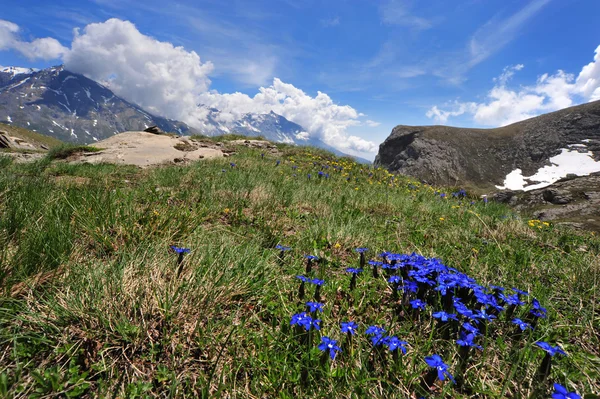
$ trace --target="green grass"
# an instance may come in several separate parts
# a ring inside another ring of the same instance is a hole
[[[440,199],[433,189],[400,176],[391,181],[386,171],[374,170],[318,152],[278,145],[281,156],[261,155],[261,151],[239,148],[235,157],[146,170],[110,165],[70,165],[59,161],[20,166],[0,157],[0,396],[36,398],[47,397],[271,397],[384,398],[431,397],[550,397],[552,382],[558,382],[584,395],[600,392],[600,309],[598,286],[600,240],[590,233],[576,233],[553,226],[529,224],[500,204]],[[455,373],[459,364],[457,344],[443,337],[428,315],[416,323],[400,316],[388,283],[366,271],[359,277],[356,290],[349,291],[350,276],[343,269],[359,265],[355,247],[369,247],[369,259],[385,250],[434,257],[484,283],[526,289],[548,309],[549,317],[522,339],[513,339],[511,322],[500,318],[480,342],[486,349],[472,356],[461,389],[447,383],[426,391],[422,381],[429,371],[423,357],[439,352]],[[299,334],[289,326],[291,315],[305,309],[298,295],[299,281],[294,276],[304,273],[304,253],[322,258],[312,275],[327,280],[321,294],[325,306],[319,333]],[[407,354],[395,361],[389,353],[373,350],[363,330],[370,324],[382,325],[409,344]],[[339,322],[356,320],[361,333],[335,361],[324,361],[317,347],[321,334],[343,342]],[[555,359],[549,379],[539,385],[534,377],[544,354],[532,344],[540,340],[561,345],[569,356]],[[191,248],[178,279],[177,255],[168,250],[171,244]],[[317,178],[321,164],[339,162],[344,170],[327,169],[331,179]],[[281,262],[278,258],[277,243],[293,247]]]
[[[83,145],[61,144],[63,145],[56,146],[50,149],[46,157],[50,160],[61,159],[65,159],[73,155],[86,152],[98,152],[102,150],[92,146]]]

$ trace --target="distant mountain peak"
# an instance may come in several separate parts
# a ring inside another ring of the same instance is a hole
[[[111,90],[84,76],[65,70],[64,66],[60,65],[38,71],[33,69],[10,67],[0,69],[0,120],[60,139],[64,141],[79,143],[90,143],[104,139],[127,130],[142,130],[153,125],[158,125],[162,130],[176,132],[183,134],[189,131],[189,127],[183,123],[156,116],[129,102],[115,95]]]
[[[17,75],[28,75],[38,71],[37,69],[31,68],[26,68],[13,66],[9,66],[7,67],[0,67],[0,73],[4,73],[12,76],[13,77]]]

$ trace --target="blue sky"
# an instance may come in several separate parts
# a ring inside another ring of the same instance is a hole
[[[172,2],[149,0],[144,2],[113,0],[47,2],[33,0],[4,7],[0,18],[18,26],[17,39],[24,43],[47,37],[56,39],[67,49],[71,48],[74,28],[82,30],[91,23],[102,23],[111,18],[132,22],[141,34],[197,53],[202,63],[212,63],[204,89],[227,93],[239,92],[253,97],[260,87],[270,87],[275,77],[314,98],[318,91],[326,93],[334,104],[351,107],[359,116],[347,116],[354,122],[340,125],[345,136],[331,136],[332,140],[351,135],[379,145],[397,124],[419,125],[441,123],[464,126],[495,126],[596,98],[589,89],[584,93],[578,80],[584,66],[594,62],[595,50],[600,44],[600,2],[589,0],[565,0],[377,1],[330,0],[226,1],[213,0]],[[43,67],[63,62],[62,57],[41,59],[5,45],[0,54],[0,65]],[[600,87],[599,65],[594,63],[592,73],[586,75],[588,80]],[[325,121],[315,121],[314,134],[326,134]],[[352,152],[366,154],[365,147],[355,147]],[[308,116],[298,119],[310,125]],[[539,81],[545,73],[549,79]],[[557,76],[559,69],[566,74]]]

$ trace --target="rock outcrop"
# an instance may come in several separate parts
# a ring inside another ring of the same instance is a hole
[[[10,136],[7,132],[0,130],[0,149],[23,150],[38,150],[39,148],[23,139],[14,136]],[[48,149],[43,147],[40,149]]]
[[[447,185],[468,185],[489,189],[502,185],[508,174],[520,168],[524,176],[534,175],[539,169],[549,164],[549,159],[559,154],[566,149],[577,149],[581,151],[592,152],[596,161],[600,159],[600,100],[536,117],[504,127],[493,129],[476,129],[441,126],[396,126],[391,134],[380,146],[379,152],[375,160],[375,165],[379,166],[424,180],[432,184]]]
[[[564,178],[545,188],[525,192],[521,191],[514,192],[506,191],[495,194],[492,198],[497,201],[506,203],[512,206],[517,210],[535,219],[554,222],[588,230],[600,231],[600,173],[594,173],[587,176]]]

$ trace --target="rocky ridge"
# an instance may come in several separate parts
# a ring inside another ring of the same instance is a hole
[[[433,184],[446,185],[467,185],[490,190],[504,184],[507,176],[518,169],[526,176],[533,176],[542,168],[550,165],[550,159],[566,151],[577,151],[590,153],[597,162],[600,156],[600,100],[543,115],[500,128],[492,129],[476,129],[441,126],[396,126],[391,134],[380,146],[379,152],[375,160],[375,165],[418,178]]]

